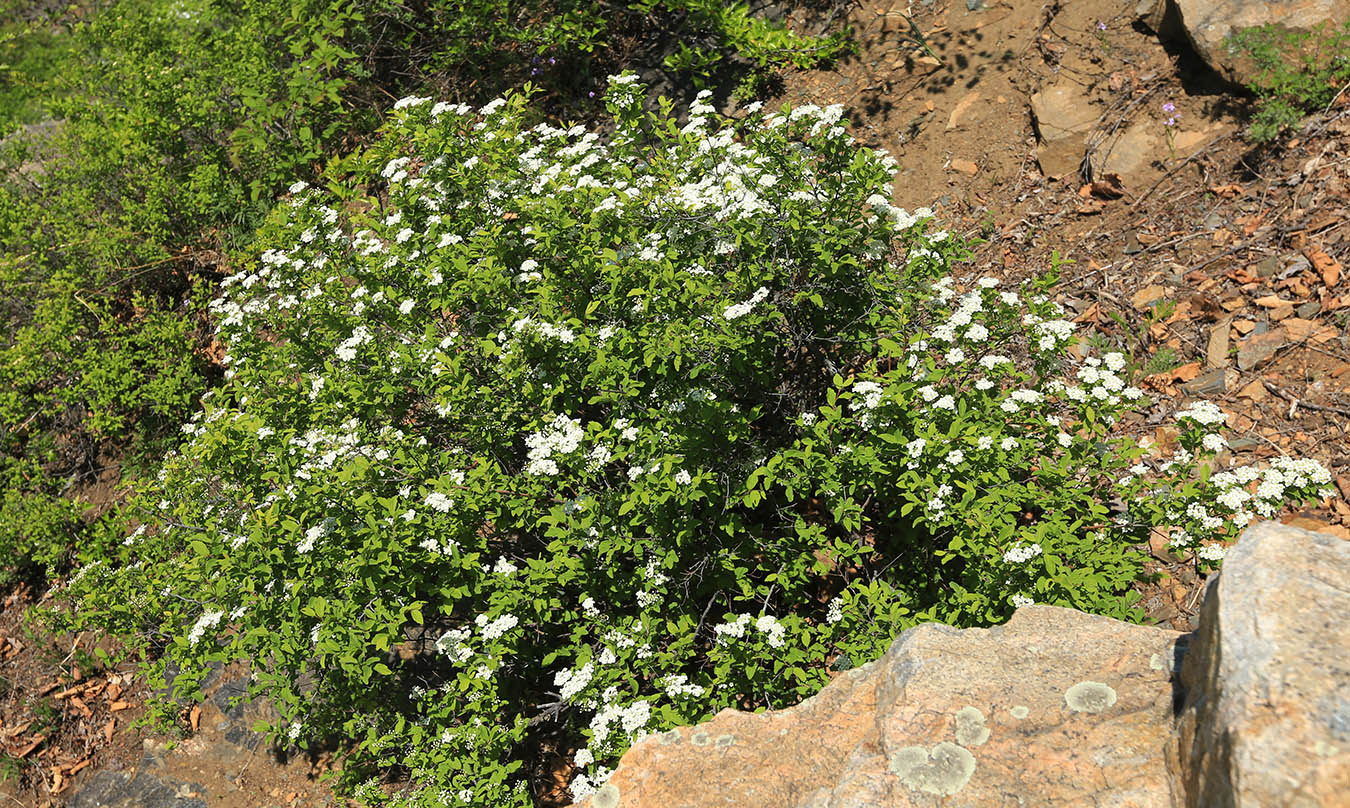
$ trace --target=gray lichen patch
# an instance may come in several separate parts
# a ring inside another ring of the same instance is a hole
[[[617,808],[620,801],[620,792],[618,788],[611,784],[605,784],[598,789],[591,798],[591,803],[594,808]]]
[[[711,738],[708,732],[701,730],[695,730],[690,736],[690,741],[694,746],[703,747],[709,745]]]
[[[899,777],[904,785],[910,789],[941,796],[947,796],[958,792],[968,783],[976,767],[975,758],[969,750],[949,742],[941,742],[929,750],[919,746],[903,747],[890,757],[889,766],[891,772]]]
[[[1068,707],[1075,712],[1100,713],[1114,705],[1117,700],[1117,693],[1110,687],[1101,683],[1085,681],[1071,686],[1065,693],[1065,700]]]
[[[1014,719],[1021,720],[1027,718],[1030,712],[1028,707],[1023,705],[1015,705],[1010,709],[1010,713]]]
[[[735,745],[735,736],[732,734],[722,734],[716,738],[714,743],[717,748],[726,748]]]
[[[659,734],[658,738],[661,745],[677,745],[681,742],[682,737],[679,729],[673,729]]]
[[[956,739],[958,744],[965,747],[979,746],[985,743],[989,738],[991,733],[989,729],[984,726],[985,718],[981,711],[972,706],[966,706],[957,712],[955,716],[956,724]]]
[[[1161,654],[1155,653],[1151,655],[1149,662],[1149,669],[1157,671],[1162,671],[1167,667],[1166,663]]]

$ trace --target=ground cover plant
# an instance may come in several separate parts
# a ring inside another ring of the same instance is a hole
[[[1271,141],[1309,114],[1323,110],[1341,94],[1350,83],[1350,21],[1337,27],[1325,22],[1310,31],[1292,31],[1277,25],[1268,25],[1240,30],[1231,37],[1229,46],[1250,58],[1261,73],[1249,88],[1257,96],[1256,111],[1248,130],[1248,137],[1257,144]]]
[[[645,90],[630,73],[615,79],[606,97],[613,133],[536,123],[526,91],[475,108],[413,96],[400,101],[377,142],[312,185],[297,181],[261,231],[254,260],[228,279],[214,303],[228,376],[184,429],[189,440],[138,498],[137,530],[99,538],[70,594],[80,603],[69,619],[145,640],[156,676],[189,700],[209,664],[244,659],[283,715],[272,731],[284,742],[352,739],[344,785],[371,805],[530,805],[528,778],[542,748],[561,748],[576,767],[572,795],[591,794],[637,736],[705,718],[723,707],[783,707],[818,691],[828,672],[876,657],[899,630],[929,619],[961,626],[996,624],[1025,602],[1055,603],[1128,619],[1141,558],[1134,548],[1154,526],[1168,525],[1175,549],[1218,564],[1222,538],[1286,503],[1329,496],[1327,470],[1306,460],[1213,472],[1212,457],[1224,447],[1222,411],[1201,401],[1179,412],[1180,445],[1162,460],[1112,432],[1117,419],[1143,400],[1129,356],[1079,341],[1042,283],[1014,289],[960,269],[967,248],[930,218],[889,204],[895,162],[851,141],[837,108],[802,107],[723,118],[701,97],[681,126],[669,106],[644,114]]]

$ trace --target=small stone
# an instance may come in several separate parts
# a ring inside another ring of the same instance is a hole
[[[1206,356],[1209,366],[1215,368],[1222,368],[1228,364],[1229,338],[1233,318],[1230,314],[1211,327]]]
[[[977,173],[978,167],[974,162],[966,159],[957,158],[950,161],[951,168],[962,173],[972,176]]]
[[[1275,256],[1267,256],[1257,263],[1255,266],[1257,276],[1261,278],[1268,278],[1274,276],[1278,268],[1278,262]]]
[[[1183,389],[1191,396],[1211,396],[1223,394],[1227,389],[1227,375],[1224,367],[1216,367],[1202,373],[1183,385]]]
[[[1296,312],[1299,318],[1310,319],[1317,315],[1321,310],[1321,304],[1317,301],[1307,301],[1297,307]]]
[[[1133,307],[1139,310],[1143,310],[1148,308],[1154,303],[1160,300],[1166,296],[1170,290],[1166,287],[1158,285],[1151,285],[1137,291],[1131,298],[1131,303]]]
[[[1283,329],[1277,329],[1261,333],[1255,333],[1243,339],[1239,346],[1238,359],[1238,366],[1240,370],[1246,371],[1271,358],[1286,344],[1286,338]]]
[[[1264,400],[1267,396],[1266,390],[1262,381],[1258,379],[1251,382],[1240,389],[1238,393],[1239,397],[1246,398],[1255,402]],[[1230,448],[1237,448],[1234,443],[1230,441]],[[1248,440],[1255,442],[1255,439],[1248,438]]]
[[[1130,231],[1127,235],[1125,245],[1123,249],[1124,254],[1129,255],[1137,254],[1143,252],[1144,248],[1136,232]]]

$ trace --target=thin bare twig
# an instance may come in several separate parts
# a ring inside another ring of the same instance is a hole
[[[1315,411],[1337,413],[1350,419],[1350,409],[1339,407],[1315,404],[1301,399],[1293,393],[1266,380],[1262,380],[1266,389],[1291,402],[1291,413],[1299,407]]]

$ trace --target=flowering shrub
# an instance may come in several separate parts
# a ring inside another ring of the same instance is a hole
[[[886,201],[894,161],[852,143],[837,108],[805,107],[726,120],[700,99],[685,125],[641,111],[644,90],[625,75],[611,83],[612,136],[527,122],[527,97],[510,95],[477,110],[415,97],[401,101],[381,140],[320,191],[298,182],[263,232],[257,262],[230,278],[215,304],[229,377],[186,430],[190,440],[145,496],[153,529],[129,539],[118,565],[98,566],[81,579],[85,618],[144,633],[175,663],[177,692],[188,696],[209,662],[247,660],[284,717],[274,730],[293,741],[341,734],[360,745],[343,776],[367,802],[400,805],[529,805],[525,782],[543,747],[561,747],[575,765],[574,796],[592,792],[635,738],[732,707],[783,707],[815,692],[835,668],[876,657],[897,631],[923,620],[989,625],[1025,602],[1056,603],[1126,617],[1140,558],[1131,548],[1156,524],[1182,524],[1196,546],[1281,501],[1316,496],[1326,473],[1289,463],[1246,498],[1247,474],[1209,475],[1203,464],[1222,448],[1217,411],[1200,403],[1181,415],[1182,449],[1161,467],[1145,464],[1141,447],[1111,436],[1116,417],[1142,400],[1124,355],[1084,356],[1069,323],[1038,286],[1005,290],[991,277],[959,284],[951,267],[967,253],[957,239]],[[396,765],[405,776],[401,789],[384,788],[376,775]]]

